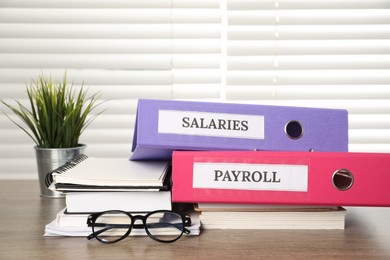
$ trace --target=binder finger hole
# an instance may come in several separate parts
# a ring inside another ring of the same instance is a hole
[[[291,121],[289,121],[285,126],[285,132],[289,138],[296,140],[301,138],[303,135],[303,127],[299,121],[293,120]]]
[[[335,188],[341,191],[343,191],[347,190],[352,187],[354,180],[353,176],[351,172],[345,169],[339,169],[333,174],[332,179],[333,184]]]

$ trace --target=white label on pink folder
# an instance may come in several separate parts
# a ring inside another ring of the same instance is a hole
[[[264,140],[264,115],[258,115],[235,114],[225,113],[200,112],[192,111],[160,110],[159,109],[158,128],[158,133],[169,134],[194,135],[201,136],[210,136],[221,137],[238,138],[255,139]]]
[[[308,192],[308,165],[292,165],[270,164],[257,164],[235,163],[201,163],[194,163],[193,172],[193,188],[222,189],[256,190],[281,191],[287,191]]]

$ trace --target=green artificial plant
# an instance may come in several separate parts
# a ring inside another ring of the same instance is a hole
[[[30,107],[26,107],[21,102],[16,101],[17,105],[13,106],[2,100],[0,101],[7,107],[17,116],[21,119],[25,126],[18,123],[6,114],[9,119],[26,133],[36,144],[40,148],[68,148],[80,146],[79,139],[81,135],[86,128],[101,112],[92,115],[91,112],[101,103],[97,103],[99,95],[95,94],[87,97],[87,92],[82,84],[79,90],[76,90],[73,84],[67,84],[67,76],[65,72],[62,82],[58,80],[53,80],[42,75],[26,86]]]

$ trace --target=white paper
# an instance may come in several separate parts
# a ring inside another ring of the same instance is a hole
[[[235,138],[253,139],[264,140],[264,115],[259,115],[233,114],[227,113],[217,113],[205,112],[187,111],[165,110],[159,110],[158,133],[204,136],[209,136]]]
[[[269,164],[257,164],[235,163],[194,163],[193,172],[193,188],[227,189],[256,190],[294,191],[307,192],[308,188],[308,165],[291,165]]]

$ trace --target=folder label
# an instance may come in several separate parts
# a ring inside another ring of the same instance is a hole
[[[193,111],[159,110],[158,117],[158,133],[163,134],[176,134],[185,135],[208,136],[234,138],[253,139],[264,140],[264,134],[265,130],[264,123],[264,115],[255,115],[239,114],[223,113],[201,112]]]
[[[193,188],[208,189],[227,189],[250,190],[284,191],[308,192],[308,165],[294,165],[272,164],[258,164],[236,163],[220,163],[196,162],[193,166]]]

